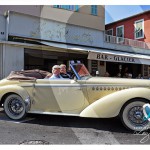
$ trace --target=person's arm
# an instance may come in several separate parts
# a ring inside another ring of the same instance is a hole
[[[50,73],[43,79],[49,79],[52,75],[52,73]]]

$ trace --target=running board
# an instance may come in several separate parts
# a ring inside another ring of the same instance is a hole
[[[49,112],[35,111],[28,111],[28,113],[35,114],[42,114],[51,115],[55,115],[68,116],[75,116],[79,117],[81,115],[75,114],[64,113],[54,112]]]

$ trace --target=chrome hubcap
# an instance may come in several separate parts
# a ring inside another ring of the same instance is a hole
[[[11,98],[8,104],[8,110],[14,115],[19,115],[23,110],[23,105],[20,101],[19,99],[18,101],[18,99],[14,97],[15,98]]]
[[[142,126],[148,123],[148,121],[146,120],[144,120],[144,115],[142,110],[142,106],[135,106],[131,108],[128,113],[128,118],[131,123],[137,126]]]

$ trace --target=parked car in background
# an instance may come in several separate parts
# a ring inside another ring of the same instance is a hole
[[[84,117],[97,118],[109,118],[119,116],[124,126],[131,130],[138,131],[142,130],[147,128],[149,121],[144,119],[143,111],[142,106],[146,103],[150,103],[150,80],[142,79],[144,80],[136,79],[127,79],[104,77],[92,77],[84,65],[84,64],[77,62],[71,62],[70,66],[73,74],[72,79],[62,79],[54,80],[44,79],[44,76],[49,73],[40,71],[34,72],[36,76],[32,74],[28,71],[22,72],[13,72],[18,77],[12,76],[12,75],[0,81],[0,101],[1,107],[3,107],[7,116],[12,119],[17,120],[23,119],[27,113],[45,114],[58,115],[63,115]],[[37,78],[37,72],[42,76]]]

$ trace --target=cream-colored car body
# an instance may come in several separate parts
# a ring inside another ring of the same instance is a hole
[[[39,79],[31,81],[11,80],[3,79],[0,83],[0,98],[1,102],[4,102],[5,96],[11,93],[15,93],[22,97],[23,101],[29,97],[31,101],[31,105],[30,109],[28,113],[54,114],[67,115],[72,115],[84,117],[103,118],[107,118],[114,117],[119,115],[121,109],[124,104],[128,101],[135,98],[141,98],[150,101],[150,81],[143,79],[123,79],[111,78],[91,77],[91,78],[83,80],[66,79],[62,80],[58,79],[59,80]]]
[[[21,119],[25,117],[27,113],[47,114],[62,115],[70,115],[83,117],[100,118],[109,118],[119,116],[123,124],[129,129],[137,131],[145,130],[150,124],[149,120],[145,120],[142,107],[146,103],[150,103],[150,80],[142,79],[130,79],[112,78],[92,77],[84,65],[78,62],[77,63],[71,62],[70,64],[71,70],[70,74],[72,79],[46,79],[24,78],[29,80],[19,80],[20,78],[15,79],[11,80],[4,79],[0,81],[0,106],[3,106],[6,114],[10,118],[16,120]]]

